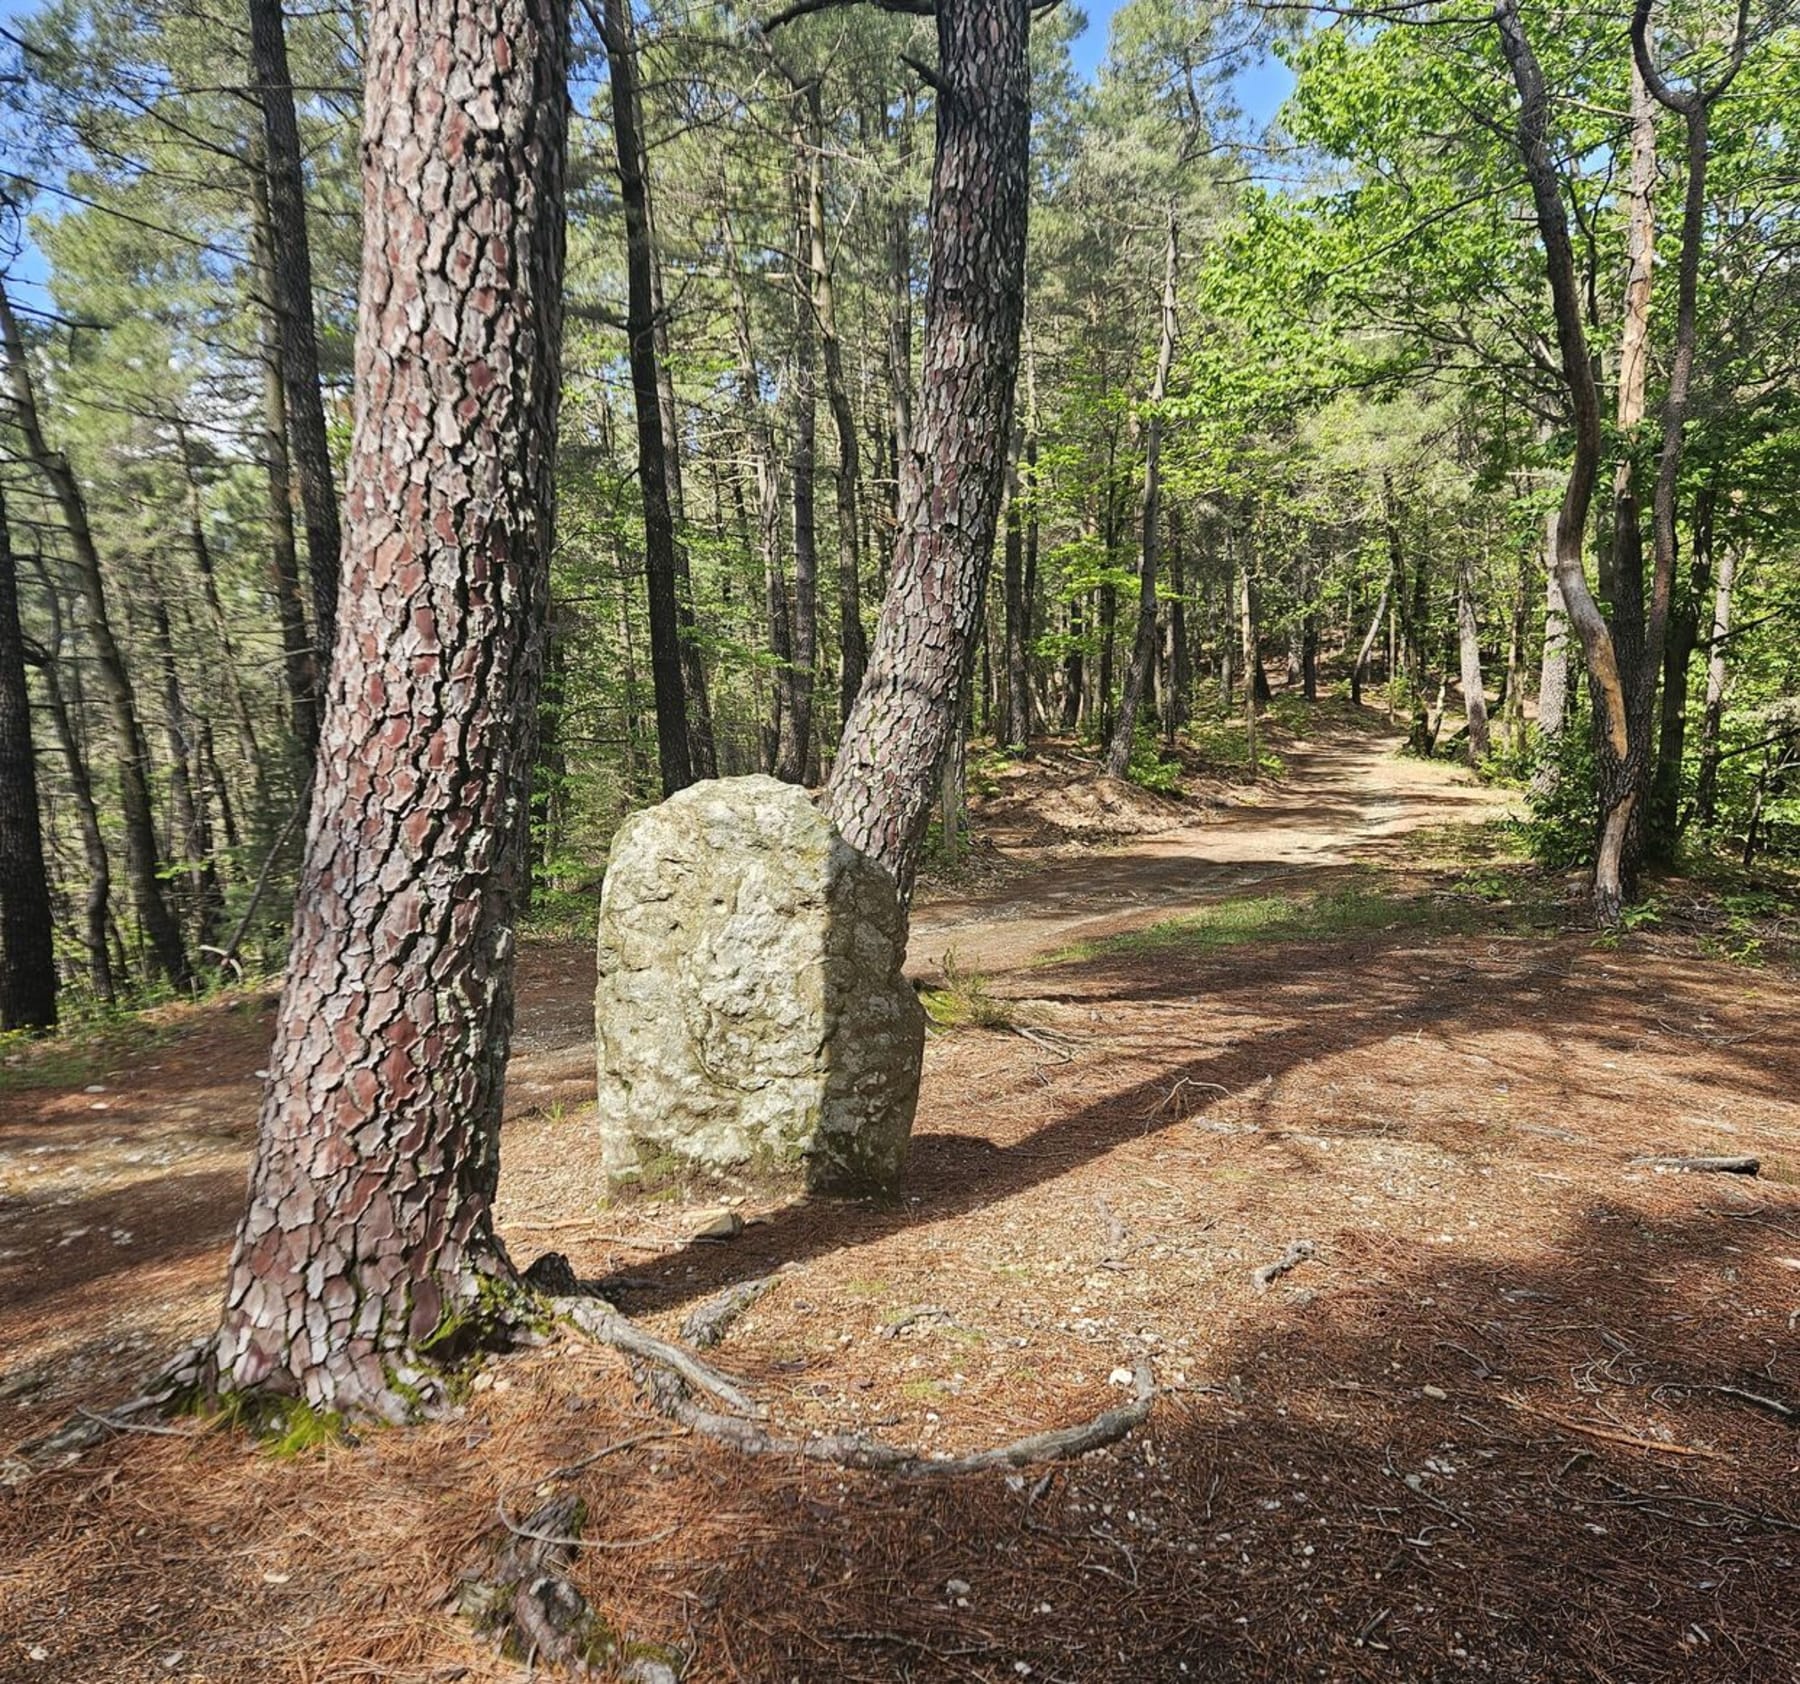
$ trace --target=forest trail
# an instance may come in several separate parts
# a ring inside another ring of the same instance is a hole
[[[1196,821],[1085,854],[1038,865],[995,895],[935,897],[914,909],[908,967],[916,974],[940,968],[947,952],[959,965],[990,973],[1005,972],[1082,941],[1100,940],[1238,893],[1284,891],[1307,881],[1320,886],[1334,870],[1392,858],[1394,840],[1427,827],[1479,822],[1516,811],[1516,797],[1477,782],[1465,768],[1399,754],[1405,738],[1397,733],[1337,729],[1284,745],[1285,775],[1239,792],[1238,802]]]
[[[609,1197],[593,1146],[592,941],[525,942],[496,1220],[519,1263],[554,1249],[653,1331],[672,1337],[695,1304],[741,1281],[777,1276],[716,1356],[796,1433],[863,1430],[926,1453],[969,1450],[1094,1417],[1143,1358],[1161,1389],[1148,1422],[1113,1450],[1014,1475],[926,1482],[735,1454],[661,1425],[616,1357],[568,1339],[483,1367],[455,1419],[274,1456],[235,1432],[127,1436],[0,1500],[0,1676],[106,1684],[283,1677],[515,1684],[520,1670],[445,1613],[441,1595],[497,1510],[521,1514],[549,1469],[574,1467],[603,1547],[581,1553],[576,1583],[615,1627],[690,1655],[684,1684],[963,1684],[1616,1678],[1706,1684],[1790,1677],[1800,1648],[1793,1437],[1800,1404],[1800,979],[1791,950],[1734,958],[1699,932],[1651,928],[1606,941],[1569,918],[1563,880],[1505,859],[1470,874],[1464,827],[1507,806],[1456,769],[1393,756],[1394,738],[1337,729],[1290,747],[1288,777],[1204,821],[1092,851],[1011,849],[1004,888],[919,907],[914,957],[927,972],[948,949],[994,978],[995,1019],[932,1033],[904,1192],[887,1203],[728,1193],[745,1226],[726,1242],[696,1236],[716,1189]],[[0,1450],[131,1390],[151,1361],[211,1325],[252,1148],[274,996],[248,992],[119,1029],[32,1072],[0,1069]],[[1760,1176],[1656,1174],[1645,1154],[1754,1153]],[[1208,906],[1237,923],[1106,940]],[[1303,1240],[1311,1255],[1264,1291],[1254,1273]]]

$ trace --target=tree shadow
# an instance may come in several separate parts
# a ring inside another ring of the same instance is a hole
[[[1195,954],[1180,949],[1043,968],[1035,998],[1087,1008],[1099,1025],[1088,1037],[1067,1037],[1073,1060],[1059,1067],[1053,1053],[1013,1079],[1020,1084],[1085,1070],[1080,1054],[1091,1047],[1108,1057],[1109,1011],[1123,1005],[1180,1004],[1183,1032],[1118,1056],[1134,1077],[1010,1140],[929,1125],[915,1135],[903,1192],[890,1202],[799,1199],[769,1214],[728,1246],[701,1240],[634,1264],[621,1294],[635,1313],[669,1309],[743,1279],[993,1206],[1148,1136],[1205,1125],[1220,1096],[1238,1099],[1313,1062],[1405,1037],[1452,1047],[1493,1033],[1530,1035],[1554,1069],[1556,1096],[1544,1099],[1542,1119],[1409,1117],[1396,1126],[1409,1137],[1463,1154],[1508,1137],[1516,1150],[1561,1156],[1599,1151],[1621,1166],[1633,1151],[1684,1149],[1676,1116],[1638,1115],[1630,1143],[1605,1142],[1584,1131],[1585,1100],[1615,1097],[1558,1050],[1575,1037],[1605,1051],[1637,1048],[1649,1016],[1633,982],[1594,967],[1591,946],[1581,938],[1445,941],[1426,931],[1400,929],[1354,939],[1263,944]],[[1725,1037],[1708,1046],[1710,1092],[1783,1100],[1791,1097],[1791,1075],[1755,1045]],[[1705,1019],[1717,1003],[1704,978],[1664,966],[1655,1003],[1657,1020]],[[1238,1013],[1256,1022],[1247,1040],[1230,1027]],[[1301,1152],[1296,1167],[1317,1167]]]
[[[1128,1442],[1047,1474],[934,1481],[740,1465],[732,1479],[738,1524],[758,1546],[690,1556],[684,1567],[709,1676],[817,1680],[1270,1680],[1762,1680],[1790,1679],[1800,1650],[1800,1510],[1793,1488],[1800,1367],[1770,1251],[1780,1241],[1730,1207],[1659,1220],[1625,1204],[1600,1202],[1528,1257],[1417,1257],[1400,1267],[1380,1235],[1337,1233],[1299,1279],[1268,1294],[1247,1330],[1216,1345]]]

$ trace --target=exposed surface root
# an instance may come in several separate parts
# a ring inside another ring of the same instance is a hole
[[[552,1301],[556,1313],[587,1335],[628,1355],[653,1405],[667,1417],[746,1454],[784,1456],[906,1476],[949,1477],[1072,1457],[1120,1441],[1147,1418],[1157,1393],[1149,1361],[1140,1359],[1133,1370],[1133,1400],[1072,1427],[1048,1430],[963,1456],[925,1456],[861,1433],[831,1433],[802,1438],[761,1426],[765,1412],[748,1398],[740,1385],[700,1361],[682,1346],[655,1338],[599,1298],[563,1297]],[[682,1324],[683,1337],[702,1346],[716,1345],[736,1320],[777,1282],[776,1274],[733,1285],[701,1304]],[[694,1401],[697,1388],[736,1411],[723,1414]]]
[[[1120,1441],[1146,1419],[1157,1395],[1149,1362],[1138,1361],[1134,1373],[1132,1402],[1104,1411],[1084,1423],[1025,1436],[1005,1444],[959,1456],[927,1457],[858,1433],[827,1434],[803,1439],[770,1432],[757,1423],[705,1410],[684,1394],[653,1388],[659,1406],[673,1418],[746,1454],[786,1456],[909,1477],[949,1477],[1072,1458]]]

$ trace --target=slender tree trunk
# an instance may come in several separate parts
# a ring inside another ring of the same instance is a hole
[[[1177,732],[1192,716],[1193,668],[1186,613],[1187,580],[1184,529],[1180,509],[1178,505],[1169,511],[1170,597],[1168,618],[1165,668],[1167,675],[1164,700],[1164,731],[1166,744],[1173,749]]]
[[[89,630],[116,737],[127,873],[135,908],[158,970],[174,988],[185,989],[192,979],[180,929],[164,896],[148,778],[149,758],[129,672],[110,623],[104,580],[80,486],[64,454],[51,449],[43,435],[22,340],[7,296],[0,287],[0,340],[4,345],[15,422],[30,460],[51,488],[61,511],[86,604]]]
[[[36,770],[16,567],[4,502],[0,498],[0,1030],[48,1030],[56,1025],[58,983],[54,947],[54,932],[38,801]]]
[[[1602,922],[1615,922],[1634,887],[1635,862],[1627,852],[1640,785],[1638,766],[1645,745],[1633,740],[1631,713],[1612,636],[1588,587],[1582,565],[1582,541],[1601,456],[1600,408],[1583,322],[1579,288],[1558,170],[1549,147],[1549,98],[1542,72],[1519,18],[1518,0],[1498,0],[1493,16],[1520,100],[1517,142],[1530,186],[1552,294],[1558,346],[1575,434],[1574,459],[1557,519],[1554,569],[1570,624],[1582,643],[1594,704],[1599,773],[1600,818],[1593,892],[1595,909]]]
[[[1676,329],[1662,419],[1662,434],[1653,504],[1653,574],[1643,660],[1652,679],[1663,658],[1673,604],[1676,561],[1676,506],[1697,341],[1697,296],[1705,223],[1710,114],[1741,68],[1747,44],[1748,0],[1740,4],[1727,68],[1710,84],[1677,93],[1652,65],[1648,36],[1653,0],[1636,0],[1631,31],[1635,73],[1657,101],[1683,118],[1686,144],[1686,178],[1678,268]],[[1649,803],[1649,844],[1665,856],[1674,849],[1673,823],[1679,795],[1665,791],[1663,801]],[[1682,693],[1674,714],[1678,731],[1684,718],[1686,650],[1679,661]],[[1679,757],[1669,774],[1679,783]],[[1650,780],[1647,755],[1641,776]],[[1665,699],[1664,721],[1671,719],[1670,706]]]
[[[698,620],[688,548],[682,466],[682,438],[671,364],[669,325],[664,295],[660,242],[657,237],[649,164],[640,127],[639,168],[644,187],[657,389],[667,489],[673,533],[678,627],[692,771],[697,780],[719,776],[711,703],[698,631]]]
[[[1568,665],[1568,621],[1554,558],[1559,515],[1553,510],[1546,518],[1546,554],[1550,564],[1546,570],[1544,634],[1538,688],[1537,725],[1542,751],[1540,768],[1534,780],[1534,788],[1547,795],[1556,780],[1558,747],[1566,720]]]
[[[769,733],[764,758],[765,769],[776,774],[788,767],[790,781],[799,781],[805,753],[805,739],[797,729],[796,667],[788,586],[781,554],[780,476],[775,444],[767,419],[734,227],[728,211],[720,218],[733,306],[732,316],[738,354],[739,393],[744,434],[753,462],[758,503],[757,544],[762,565],[769,645],[776,662]]]
[[[1655,764],[1650,793],[1646,848],[1650,857],[1667,863],[1673,859],[1679,835],[1680,795],[1686,743],[1689,664],[1698,638],[1698,614],[1711,586],[1715,490],[1709,485],[1696,496],[1691,532],[1689,581],[1683,597],[1671,613],[1664,643],[1664,661]]]
[[[910,890],[940,764],[953,730],[995,535],[1011,421],[1023,304],[1030,115],[1029,0],[940,0],[936,14],[941,79],[930,213],[931,254],[922,373],[902,478],[893,570],[863,688],[846,728],[827,794],[827,808],[848,841],[888,867],[904,895]]]
[[[840,668],[840,721],[849,719],[868,661],[868,641],[861,617],[861,549],[859,539],[860,465],[855,417],[845,377],[836,311],[835,288],[826,235],[823,160],[825,143],[818,81],[807,84],[811,144],[815,165],[809,177],[808,234],[813,309],[819,336],[828,405],[832,416],[838,446],[835,482]]]
[[[665,798],[694,782],[689,718],[683,667],[676,533],[671,509],[656,350],[651,244],[635,42],[627,0],[584,0],[607,54],[618,175],[625,214],[627,258],[627,335],[635,414],[638,469],[645,530],[645,557],[659,761]]]
[[[363,279],[356,356],[358,417],[349,466],[343,634],[329,692],[286,986],[279,1011],[247,1212],[238,1235],[208,1378],[220,1393],[262,1389],[354,1416],[405,1419],[442,1397],[429,1363],[496,1318],[483,1284],[513,1271],[492,1227],[503,1081],[512,1020],[513,917],[523,872],[553,522],[563,251],[561,212],[569,20],[556,0],[374,0],[366,55]]]
[[[1082,643],[1086,633],[1082,593],[1076,593],[1068,603],[1068,643],[1063,662],[1063,697],[1060,723],[1063,732],[1072,734],[1078,730],[1081,720],[1085,688],[1084,659]]]
[[[819,150],[809,145],[805,100],[796,93],[790,140],[793,153],[794,254],[793,305],[794,330],[788,387],[790,406],[790,465],[794,567],[792,615],[792,681],[789,694],[790,712],[776,775],[790,783],[805,783],[812,744],[813,703],[818,653],[817,601],[818,587],[816,498],[817,430],[817,341],[812,290],[807,280],[811,266],[811,212],[821,167]]]
[[[223,915],[223,895],[219,882],[210,829],[202,803],[198,736],[182,689],[166,596],[147,559],[141,561],[149,588],[151,641],[162,679],[164,736],[169,767],[172,860],[184,867],[187,924],[193,947],[213,944]]]
[[[267,491],[271,577],[283,647],[283,672],[290,706],[293,734],[300,752],[299,783],[309,781],[319,728],[321,688],[318,650],[308,629],[293,517],[293,493],[288,438],[289,425],[283,366],[281,315],[273,300],[276,292],[265,175],[257,174],[252,181],[252,247],[263,304],[259,319],[262,374],[262,443]]]
[[[1256,781],[1260,774],[1258,743],[1258,688],[1251,675],[1260,675],[1260,658],[1257,639],[1253,581],[1247,564],[1242,570],[1240,590],[1240,630],[1242,662],[1245,675],[1244,696],[1247,765],[1252,781]]]
[[[294,469],[304,514],[317,643],[317,664],[323,673],[333,655],[341,546],[338,502],[329,450],[320,376],[302,162],[281,0],[248,0],[252,86],[262,113],[270,244],[271,303],[278,317],[280,357]]]
[[[1464,544],[1459,553],[1457,615],[1460,675],[1468,730],[1468,756],[1470,764],[1477,767],[1486,760],[1490,751],[1489,722],[1481,660],[1480,635],[1475,599],[1474,562],[1468,547]]]
[[[1010,462],[1003,549],[1004,664],[1006,695],[1004,718],[1004,747],[1021,754],[1028,750],[1031,734],[1031,701],[1028,662],[1029,632],[1025,578],[1023,500],[1024,484],[1016,463],[1024,442],[1017,436]]]
[[[1157,589],[1161,544],[1161,446],[1164,426],[1162,412],[1176,340],[1176,287],[1179,247],[1177,214],[1172,203],[1166,214],[1165,264],[1161,299],[1159,347],[1146,424],[1146,463],[1141,505],[1141,533],[1138,616],[1131,657],[1105,763],[1110,776],[1124,777],[1130,766],[1138,716],[1157,652]]]
[[[1737,560],[1735,547],[1727,543],[1719,557],[1713,596],[1705,709],[1703,716],[1694,814],[1702,828],[1711,829],[1717,823],[1717,786],[1721,753],[1723,712],[1728,685],[1727,647],[1730,632]]]
[[[1389,569],[1384,579],[1381,594],[1367,631],[1359,647],[1351,672],[1351,698],[1353,705],[1361,706],[1363,679],[1376,640],[1387,616],[1396,575],[1391,559]]]
[[[55,733],[67,767],[88,875],[83,903],[81,933],[88,963],[89,984],[97,1001],[111,1006],[116,1000],[117,984],[109,944],[111,868],[87,760],[63,691],[58,668],[63,645],[63,624],[55,591],[39,557],[37,567],[52,625],[50,642],[41,669]]]

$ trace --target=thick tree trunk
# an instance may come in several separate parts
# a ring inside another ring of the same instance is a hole
[[[16,565],[4,503],[0,499],[0,1030],[48,1030],[56,1025],[58,984],[54,950],[54,934],[39,809],[23,636],[19,608]]]
[[[356,359],[358,421],[349,461],[343,623],[330,686],[286,985],[280,1007],[247,1211],[237,1239],[209,1378],[221,1393],[263,1389],[350,1414],[405,1419],[438,1396],[425,1363],[483,1317],[483,1278],[511,1272],[491,1224],[503,1082],[512,1018],[513,913],[522,878],[552,537],[563,264],[562,203],[568,24],[557,0],[374,0],[366,59],[363,277]]]
[[[1178,222],[1172,203],[1166,215],[1165,263],[1161,298],[1159,347],[1146,424],[1146,461],[1142,495],[1138,617],[1131,656],[1107,754],[1106,769],[1113,777],[1124,777],[1129,769],[1138,717],[1147,683],[1152,677],[1157,645],[1157,589],[1161,544],[1161,449],[1163,430],[1161,407],[1165,399],[1176,339],[1176,284],[1179,255]]]
[[[301,154],[281,0],[248,0],[252,88],[262,112],[269,219],[271,303],[279,319],[280,356],[294,469],[304,515],[320,670],[333,659],[341,545],[338,503],[329,450],[321,385]]]
[[[1479,622],[1476,613],[1472,556],[1466,546],[1461,549],[1458,576],[1457,613],[1460,676],[1468,731],[1468,758],[1472,766],[1479,766],[1488,756],[1490,749],[1489,723],[1481,661]]]
[[[626,226],[628,357],[633,389],[638,468],[645,532],[645,562],[659,761],[665,798],[694,782],[687,699],[683,668],[676,537],[670,499],[656,348],[651,245],[635,43],[627,0],[587,0],[587,8],[605,47],[608,64],[617,167]]]
[[[862,691],[848,723],[828,790],[827,807],[846,839],[892,871],[903,894],[910,891],[939,767],[953,729],[995,536],[1011,422],[1023,303],[1030,113],[1029,0],[940,0],[937,17],[941,86],[929,222],[931,247],[923,364],[908,450],[903,460],[893,569]]]
[[[104,579],[88,521],[85,499],[65,455],[50,448],[42,431],[23,343],[7,296],[0,287],[0,340],[4,346],[14,415],[28,458],[50,486],[60,509],[87,608],[88,628],[113,724],[118,758],[127,876],[138,917],[158,970],[173,987],[184,990],[192,979],[181,931],[164,896],[148,778],[149,757],[128,669],[110,623]]]

